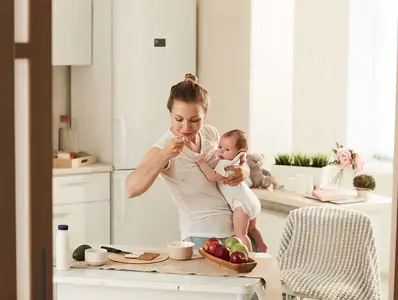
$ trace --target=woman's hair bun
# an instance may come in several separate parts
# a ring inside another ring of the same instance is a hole
[[[185,75],[185,80],[189,80],[195,82],[199,81],[198,80],[197,78],[194,74],[188,73],[186,74]]]

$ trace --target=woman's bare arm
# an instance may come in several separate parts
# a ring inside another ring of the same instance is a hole
[[[160,172],[166,168],[170,160],[180,154],[184,146],[184,139],[181,137],[174,137],[162,149],[155,147],[151,148],[146,154],[139,166],[127,177],[125,188],[125,193],[128,198],[133,198],[141,195],[149,189],[156,179]]]
[[[139,166],[127,177],[125,188],[125,193],[128,198],[132,198],[140,196],[148,190],[161,172],[167,165],[169,161],[165,155],[162,155],[162,150],[159,148],[154,147],[154,148],[149,149]]]

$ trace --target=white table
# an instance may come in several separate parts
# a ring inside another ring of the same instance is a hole
[[[355,210],[370,214],[377,213],[386,209],[391,210],[392,199],[389,197],[381,196],[370,192],[369,197],[366,201],[353,203],[341,204],[335,204],[307,198],[301,195],[295,194],[295,193],[277,190],[278,191],[270,191],[263,189],[253,189],[253,191],[260,200],[261,204],[264,209],[269,209],[286,214],[290,210],[302,207],[313,206],[320,206],[337,207]],[[352,196],[356,194],[356,191],[351,191]]]
[[[220,277],[212,277],[192,275],[181,275],[137,272],[106,270],[82,269],[72,269],[68,271],[58,271],[54,268],[53,283],[54,281],[54,299],[59,300],[85,300],[89,299],[102,300],[116,299],[119,300],[148,299],[177,300],[181,299],[198,300],[249,300],[257,289],[263,290],[263,284],[261,280],[252,278]]]

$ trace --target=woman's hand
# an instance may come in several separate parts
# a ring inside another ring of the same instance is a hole
[[[223,183],[231,186],[235,186],[238,185],[243,182],[244,179],[250,175],[250,170],[246,164],[241,164],[243,165],[235,166],[229,166],[224,169],[227,171],[233,171],[235,172],[223,180]]]
[[[185,141],[183,137],[175,137],[165,145],[166,146],[162,149],[162,153],[164,157],[168,160],[177,156],[181,153],[185,144]]]

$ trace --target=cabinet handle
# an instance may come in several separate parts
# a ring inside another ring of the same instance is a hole
[[[53,213],[53,216],[64,217],[69,215],[72,213]]]
[[[76,186],[88,184],[90,183],[86,181],[84,182],[71,182],[61,185],[62,187],[75,186]]]

